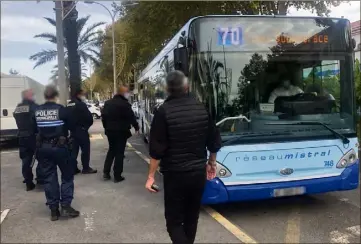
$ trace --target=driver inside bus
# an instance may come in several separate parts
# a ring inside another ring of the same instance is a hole
[[[282,96],[293,96],[298,94],[303,93],[303,90],[297,86],[292,85],[290,79],[286,78],[282,78],[281,86],[278,87],[272,91],[269,98],[268,103],[274,103],[277,97]]]

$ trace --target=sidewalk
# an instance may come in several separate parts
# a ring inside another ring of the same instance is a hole
[[[107,139],[92,140],[91,165],[99,170],[97,175],[77,175],[75,182],[75,195],[73,206],[81,212],[81,216],[73,219],[51,222],[49,218],[49,211],[45,204],[45,197],[43,192],[39,190],[32,192],[25,192],[22,182],[20,164],[17,152],[1,154],[1,211],[9,207],[10,211],[1,226],[1,242],[12,243],[26,242],[49,243],[57,242],[74,243],[94,242],[103,243],[171,243],[165,228],[165,222],[163,212],[163,194],[150,194],[143,188],[146,179],[147,167],[146,163],[132,150],[127,150],[124,171],[125,181],[116,185],[111,181],[102,181],[102,167],[107,149]],[[196,242],[201,243],[240,243],[237,239],[214,220],[207,213],[203,212],[201,214]],[[158,177],[158,183],[162,189],[161,181]]]

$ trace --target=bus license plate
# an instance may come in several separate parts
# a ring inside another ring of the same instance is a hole
[[[305,193],[305,187],[295,187],[293,188],[288,188],[278,189],[274,189],[273,194],[274,197],[281,197],[290,196],[301,195]]]

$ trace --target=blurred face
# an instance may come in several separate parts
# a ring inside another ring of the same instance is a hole
[[[285,89],[289,89],[291,85],[291,82],[288,80],[283,80],[282,85]]]
[[[185,91],[188,92],[189,90],[189,86],[188,79],[189,78],[185,77],[183,82],[184,82]]]
[[[24,99],[28,100],[32,100],[33,102],[34,98],[34,95],[32,90],[27,90],[24,95]]]
[[[129,99],[130,95],[129,92],[129,88],[124,86],[121,86],[119,89],[119,94],[126,98],[127,99]]]
[[[87,100],[86,99],[85,93],[83,92],[81,92],[78,96],[79,99],[83,101]]]

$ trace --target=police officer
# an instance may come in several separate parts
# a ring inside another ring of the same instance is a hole
[[[71,203],[73,199],[74,187],[74,179],[73,166],[70,162],[70,157],[67,142],[68,131],[74,127],[71,117],[65,107],[56,103],[58,93],[55,87],[51,86],[47,86],[45,89],[44,95],[46,102],[38,107],[35,112],[35,116],[39,135],[37,138],[37,142],[39,146],[38,151],[38,160],[44,176],[45,186],[45,193],[48,205],[51,211],[51,220],[53,221],[58,220],[59,216],[70,217],[75,217],[79,216],[79,212],[71,207]],[[59,185],[57,171],[57,165],[60,169],[61,173],[61,188]],[[61,205],[61,212],[59,212],[59,202]]]
[[[33,176],[31,164],[34,155],[36,150],[35,144],[36,138],[37,129],[35,120],[34,116],[35,110],[38,105],[34,102],[33,93],[32,89],[29,89],[22,92],[22,102],[18,104],[13,114],[18,128],[19,148],[19,155],[22,161],[22,172],[24,179],[24,183],[26,183],[26,190],[29,191],[33,190],[35,188],[35,184],[33,182]],[[36,169],[37,181],[38,184],[42,184],[39,163]]]
[[[80,173],[80,171],[77,166],[77,158],[79,151],[79,146],[81,150],[81,159],[83,168],[82,171],[83,174],[90,174],[97,173],[97,170],[93,169],[89,166],[90,158],[90,142],[88,130],[92,126],[93,122],[93,117],[84,101],[85,99],[84,91],[80,89],[81,90],[76,91],[74,98],[69,102],[67,106],[69,110],[72,117],[74,118],[75,126],[74,130],[71,131],[72,143],[71,155],[74,166],[75,174]]]

